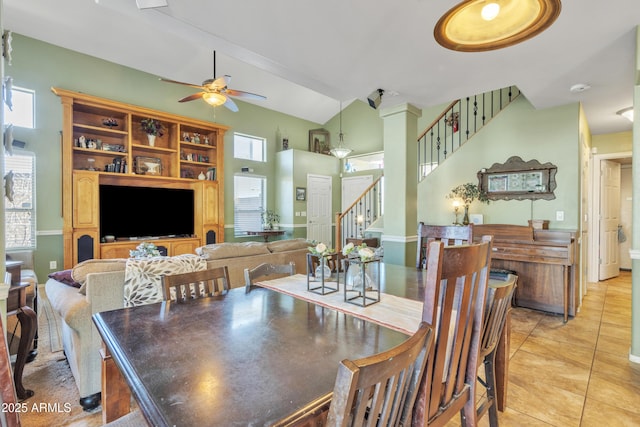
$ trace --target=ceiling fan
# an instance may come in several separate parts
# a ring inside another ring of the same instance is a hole
[[[229,97],[234,97],[247,99],[262,100],[266,99],[265,96],[243,91],[228,88],[231,76],[227,75],[216,78],[216,52],[213,50],[213,78],[205,80],[201,85],[192,84],[168,79],[160,78],[162,81],[179,84],[201,89],[202,91],[185,97],[179,100],[179,102],[187,102],[201,98],[210,105],[215,106],[223,105],[233,112],[237,112],[238,108],[234,101]]]

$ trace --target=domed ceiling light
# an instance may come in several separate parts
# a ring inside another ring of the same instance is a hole
[[[494,50],[510,46],[532,38],[551,26],[560,14],[561,0],[467,0],[450,9],[437,23],[434,30],[434,36],[437,42],[444,47],[455,51],[476,52]]]

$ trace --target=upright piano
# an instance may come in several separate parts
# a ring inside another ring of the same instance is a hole
[[[532,227],[506,224],[474,224],[474,240],[479,240],[484,235],[493,235],[492,269],[503,269],[515,271],[518,277],[515,299],[515,305],[564,315],[565,323],[569,315],[575,316],[580,299],[579,288],[576,284],[577,262],[579,258],[577,255],[576,232],[569,230],[555,230],[533,229]]]

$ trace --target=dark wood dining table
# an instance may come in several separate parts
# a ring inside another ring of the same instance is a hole
[[[263,288],[257,288],[248,293],[242,288],[235,288],[225,295],[192,301],[188,304],[171,304],[168,311],[163,311],[161,303],[129,308],[95,314],[93,319],[108,351],[127,384],[149,424],[156,426],[194,426],[198,425],[251,426],[275,425],[291,414],[305,415],[305,408],[318,406],[310,403],[327,396],[333,389],[339,361],[343,359],[364,357],[390,348],[406,340],[407,335],[370,322]],[[118,381],[117,376],[103,376],[103,382]],[[123,414],[110,414],[102,417],[108,420]],[[103,410],[114,406],[103,400]]]
[[[268,289],[256,288],[247,294],[243,288],[236,288],[223,295],[194,301],[188,304],[171,304],[169,311],[163,311],[161,303],[94,314],[94,321],[115,366],[109,375],[103,375],[103,420],[109,421],[123,415],[128,409],[128,396],[122,392],[130,389],[150,425],[284,425],[283,419],[291,425],[309,418],[309,412],[329,402],[339,361],[345,358],[358,358],[386,350],[405,340],[407,335],[369,321]],[[425,272],[416,268],[381,263],[381,292],[420,301],[424,298]],[[506,358],[497,362],[498,394],[503,409],[506,384]],[[115,388],[124,404],[119,406],[108,402],[110,396],[104,392]],[[508,338],[505,349],[502,354],[508,357]],[[127,384],[115,384],[124,380]]]

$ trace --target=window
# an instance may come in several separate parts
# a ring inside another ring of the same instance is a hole
[[[34,129],[35,127],[34,113],[35,99],[35,91],[17,87],[13,86],[11,93],[12,105],[13,107],[11,111],[5,103],[4,105],[4,111],[5,123],[14,125],[14,126]]]
[[[246,231],[261,229],[261,215],[266,206],[266,178],[259,176],[235,175],[234,178],[234,237],[246,236]]]
[[[5,249],[34,249],[36,245],[35,204],[35,158],[33,153],[15,150],[13,155],[5,155],[5,174],[13,173],[13,200],[5,199]]]
[[[265,154],[266,152],[266,139],[237,133],[234,133],[234,158],[265,162],[266,160]]]

